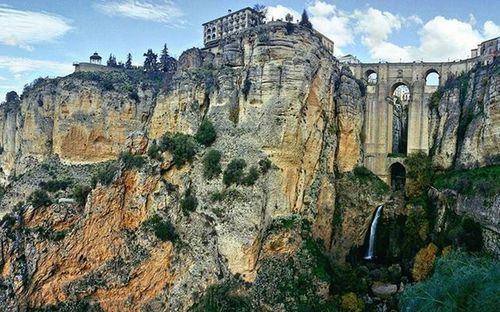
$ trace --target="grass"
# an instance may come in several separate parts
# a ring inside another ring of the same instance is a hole
[[[469,255],[465,253],[453,253],[449,255],[438,259],[433,275],[426,281],[415,285],[406,289],[402,295],[399,303],[401,311],[417,311],[425,312],[427,311],[445,312],[457,311],[480,312],[498,311],[498,307],[500,302],[500,290],[497,285],[500,285],[500,265],[498,261],[493,258]]]
[[[463,170],[455,170],[447,171],[437,174],[434,179],[432,185],[439,189],[452,189],[464,195],[478,195],[491,196],[500,193],[500,169],[500,165],[493,165],[495,166],[490,166],[473,169]]]
[[[354,168],[353,173],[356,180],[362,184],[371,184],[376,193],[382,195],[388,193],[390,190],[389,186],[385,183],[371,171],[365,167],[361,166],[357,166],[359,167]]]

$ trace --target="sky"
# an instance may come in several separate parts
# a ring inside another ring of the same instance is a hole
[[[228,9],[235,10],[258,3],[266,6],[267,20],[282,19],[289,12],[297,19],[305,8],[314,27],[335,42],[335,56],[353,54],[363,62],[434,61],[442,61],[464,59],[470,56],[470,50],[482,41],[500,36],[500,0],[400,0],[396,1],[384,0],[361,1],[351,0],[258,0],[244,1],[216,0],[39,0],[0,0],[0,102],[9,90],[22,91],[23,86],[38,77],[65,76],[73,71],[73,62],[85,62],[93,52],[97,52],[106,60],[112,52],[118,60],[125,61],[127,53],[132,53],[134,64],[142,64],[143,54],[149,47],[158,53],[166,42],[171,56],[178,57],[184,50],[194,47],[202,47],[202,23],[226,14]]]

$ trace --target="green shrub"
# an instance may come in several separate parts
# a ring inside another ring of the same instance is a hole
[[[94,187],[99,183],[103,185],[108,185],[112,183],[118,170],[118,166],[116,161],[112,161],[107,163],[106,162],[103,167],[99,169],[97,173],[92,179],[92,186]]]
[[[474,195],[493,196],[496,194],[500,193],[500,179],[497,178],[500,176],[500,165],[494,165],[479,168],[463,170],[453,170],[445,171],[436,175],[432,182],[433,186],[439,189],[453,189],[464,195]]]
[[[228,165],[223,175],[223,181],[226,186],[228,186],[232,184],[240,184],[243,178],[243,173],[245,166],[246,168],[246,164],[245,160],[241,159],[233,159]]]
[[[133,155],[129,152],[128,151],[126,152],[122,152],[119,157],[120,160],[123,164],[125,169],[130,169],[135,168],[137,169],[142,168],[145,163],[145,162],[144,158],[140,155]]]
[[[437,108],[442,97],[443,93],[444,92],[440,89],[442,88],[438,88],[431,96],[429,104],[430,108]]]
[[[147,220],[142,224],[143,228],[147,230],[153,231],[156,237],[162,241],[174,241],[178,237],[174,226],[168,221],[164,221],[159,215],[155,214]]]
[[[38,208],[48,206],[52,204],[52,202],[49,197],[46,191],[42,190],[36,190],[29,196],[28,201],[32,204],[34,208]]]
[[[382,195],[388,193],[390,189],[388,185],[384,182],[377,176],[367,168],[363,166],[356,166],[353,170],[354,178],[359,182],[363,184],[367,184],[371,185],[374,191],[378,194]]]
[[[257,180],[259,177],[259,172],[257,168],[258,167],[252,166],[249,170],[249,171],[242,180],[242,184],[248,186],[254,185]]]
[[[222,171],[220,163],[221,156],[221,152],[217,150],[209,150],[205,155],[203,160],[204,170],[204,177],[208,179],[211,179],[218,176]]]
[[[438,312],[443,311],[492,312],[498,310],[500,294],[498,286],[500,283],[500,264],[496,259],[492,258],[467,255],[466,253],[451,253],[450,255],[439,258],[436,263],[434,272],[430,278],[425,281],[406,288],[399,300],[399,306],[401,311],[405,311]]]
[[[266,158],[259,160],[259,166],[262,173],[262,174],[266,174],[272,166],[272,163],[270,159]]]
[[[250,312],[255,310],[252,308],[250,299],[240,294],[237,290],[237,283],[226,282],[226,283],[210,286],[198,303],[194,305],[190,312],[231,312],[235,311],[244,312]]]
[[[71,180],[67,179],[68,180],[51,180],[47,182],[40,182],[39,185],[43,190],[53,193],[59,190],[64,190],[73,183],[72,182]]]
[[[168,133],[163,135],[160,141],[160,146],[159,146],[162,151],[169,151],[172,155],[173,159],[173,163],[179,168],[183,166],[186,162],[190,162],[196,154],[196,145],[195,141],[192,136],[180,133],[178,133],[172,136]]]
[[[161,161],[162,159],[160,147],[156,144],[156,141],[153,141],[150,145],[147,153],[150,158],[155,159]]]
[[[191,188],[188,188],[184,193],[183,199],[181,201],[181,208],[185,211],[195,211],[198,204],[198,201],[194,194],[192,194],[192,192]]]
[[[86,203],[87,199],[88,196],[91,191],[91,188],[88,186],[77,185],[74,189],[73,192],[73,198],[75,199],[79,206],[84,207]]]
[[[406,176],[411,179],[413,183],[407,186],[411,186],[412,190],[410,195],[414,195],[426,191],[431,182],[433,178],[432,161],[429,156],[422,152],[414,153],[408,155],[404,162],[406,169]]]
[[[203,120],[195,136],[197,142],[206,146],[210,146],[216,139],[216,132],[215,128],[212,123],[208,120],[204,119],[206,120]]]

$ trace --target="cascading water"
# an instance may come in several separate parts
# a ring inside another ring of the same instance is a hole
[[[375,248],[377,229],[378,224],[382,211],[383,205],[381,205],[377,207],[374,218],[373,218],[370,229],[369,236],[368,248],[364,257],[365,258],[363,259],[370,260],[374,259],[375,255]]]

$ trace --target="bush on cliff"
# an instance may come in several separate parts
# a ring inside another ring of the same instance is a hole
[[[191,188],[188,188],[184,193],[183,199],[180,202],[182,210],[186,212],[191,211],[195,211],[197,206],[198,206],[198,201],[196,197],[192,192]]]
[[[160,147],[157,145],[156,141],[153,141],[150,145],[147,153],[150,158],[155,159],[159,161],[163,160],[162,159]]]
[[[242,180],[242,184],[247,186],[251,186],[255,184],[255,183],[259,177],[259,172],[257,168],[258,167],[252,166],[249,170],[249,171]]]
[[[437,260],[434,272],[430,278],[424,281],[406,289],[400,298],[399,305],[401,311],[413,311],[430,312],[449,311],[488,312],[498,311],[499,298],[500,272],[500,263],[495,258],[474,256],[463,253],[451,253],[450,255],[441,257]]]
[[[80,207],[84,207],[86,203],[87,199],[88,196],[91,191],[91,188],[88,186],[77,185],[73,191],[73,197]]]
[[[205,119],[201,124],[195,136],[196,140],[201,144],[206,146],[210,146],[215,140],[217,136],[216,133],[215,127],[213,125],[211,121]]]
[[[220,163],[221,157],[222,155],[220,151],[216,150],[209,150],[205,155],[203,159],[204,172],[204,177],[210,180],[211,179],[218,176],[222,171]]]
[[[96,175],[92,178],[92,186],[94,187],[99,183],[103,185],[109,185],[113,181],[116,174],[118,170],[118,166],[116,161],[111,161],[106,163],[98,170]]]
[[[408,156],[404,161],[407,171],[407,177],[413,181],[407,184],[407,192],[409,196],[416,196],[422,192],[426,191],[432,180],[433,176],[432,165],[432,161],[430,157],[422,152],[409,154]],[[408,190],[411,188],[411,191]]]
[[[231,311],[248,312],[253,311],[250,298],[241,294],[242,293],[238,288],[239,281],[229,281],[212,286],[208,288],[203,296],[200,300],[190,311],[193,312],[233,312]]]
[[[72,181],[68,179],[64,179],[66,180],[51,180],[47,182],[43,181],[39,183],[39,185],[42,189],[52,193],[60,190],[64,190],[73,183],[72,182]]]
[[[174,226],[168,221],[163,220],[157,213],[143,222],[142,226],[145,230],[149,230],[154,232],[155,236],[162,241],[173,241],[177,238],[177,234]]]
[[[266,174],[271,168],[272,167],[272,163],[270,159],[266,158],[259,160],[259,164],[260,170],[262,174]]]
[[[223,175],[223,181],[226,186],[228,186],[232,184],[240,184],[243,178],[244,169],[247,165],[244,159],[233,159],[228,165]]]
[[[129,152],[122,152],[119,157],[120,160],[124,166],[125,169],[130,169],[134,168],[138,169],[142,167],[145,163],[145,161],[143,157],[139,155],[133,155]]]
[[[173,159],[173,163],[179,168],[183,166],[187,162],[191,162],[196,154],[196,143],[192,136],[186,134],[178,133],[172,136],[171,134],[167,133],[161,137],[159,148],[163,151],[169,151],[172,155]]]
[[[36,190],[29,196],[28,200],[30,204],[31,203],[34,208],[46,207],[52,204],[52,202],[48,195],[46,191],[42,190]]]

